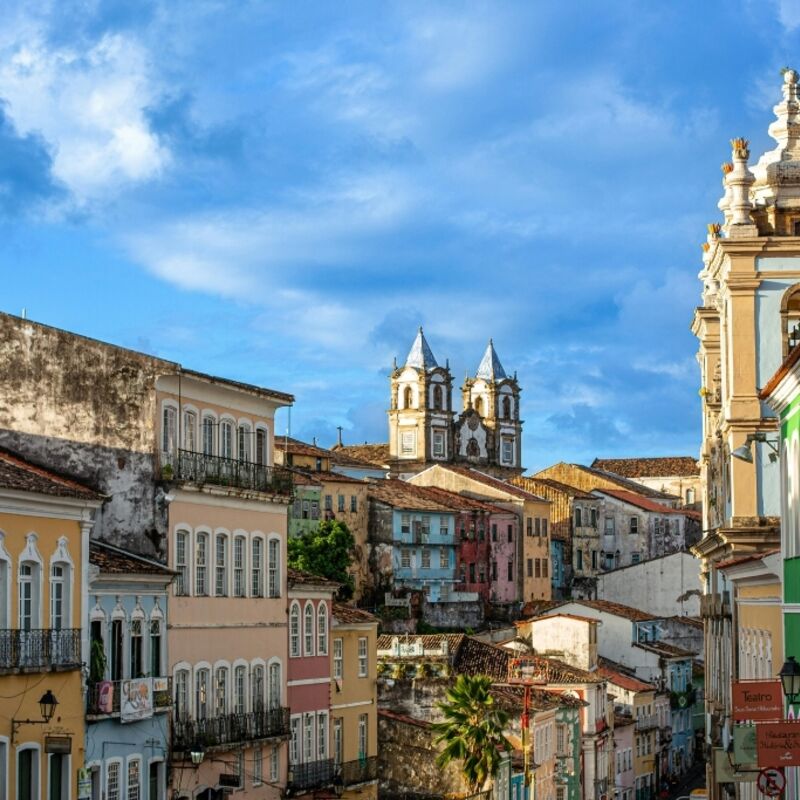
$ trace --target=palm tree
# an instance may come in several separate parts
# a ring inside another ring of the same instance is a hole
[[[436,760],[438,767],[444,767],[455,760],[462,761],[462,773],[473,794],[483,789],[488,779],[495,776],[502,760],[502,753],[510,749],[504,733],[508,720],[508,714],[495,706],[494,699],[490,694],[491,680],[485,676],[459,675],[454,685],[447,693],[447,701],[438,704],[445,718],[433,727],[438,734],[435,743],[445,745]]]

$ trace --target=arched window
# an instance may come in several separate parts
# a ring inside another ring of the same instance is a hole
[[[252,461],[252,428],[250,424],[246,422],[241,422],[238,428],[238,460],[241,462],[248,462]]]
[[[209,700],[210,669],[206,668],[201,668],[197,670],[195,677],[195,715],[196,719],[207,719],[209,710],[208,704]]]
[[[326,602],[320,602],[317,611],[317,637],[318,641],[317,650],[318,655],[328,655],[328,610]]]
[[[314,654],[314,608],[310,601],[306,603],[304,611],[304,655],[309,656]]]
[[[246,577],[245,572],[246,546],[246,537],[238,534],[233,540],[233,595],[236,597],[246,597]]]
[[[177,446],[177,408],[171,405],[163,405],[162,424],[162,451],[165,456],[174,456]],[[170,463],[169,457],[166,463]]]
[[[209,456],[214,455],[215,449],[215,420],[213,416],[205,414],[202,421],[202,431],[201,435],[202,441],[202,453]]]
[[[130,624],[130,649],[129,654],[130,658],[129,671],[130,678],[141,678],[144,674],[144,636],[145,616],[141,607],[137,606],[131,615]]]
[[[188,531],[177,531],[175,535],[175,569],[177,573],[175,584],[175,594],[178,596],[185,596],[189,594],[190,577],[188,560],[189,546],[189,539],[190,535]]]
[[[214,711],[214,716],[224,716],[227,712],[228,682],[228,666],[218,666],[215,671]]]
[[[244,714],[246,710],[247,686],[247,668],[242,665],[235,667],[234,674],[234,697],[233,712],[237,714]]]
[[[282,688],[281,681],[281,664],[278,662],[272,662],[269,666],[269,708],[274,709],[279,708],[281,704],[281,692]]]
[[[291,606],[290,610],[289,629],[289,653],[291,657],[300,657],[300,611],[299,604],[295,602]]]
[[[149,625],[149,651],[150,675],[154,677],[161,676],[163,668],[162,660],[163,646],[163,615],[160,609],[157,605],[151,614]]]
[[[404,402],[403,406],[407,409],[413,407],[413,391],[410,386],[406,386],[404,390]]]
[[[251,595],[254,597],[264,597],[263,565],[263,539],[260,537],[253,537],[251,545]]]
[[[255,461],[260,465],[269,465],[269,453],[268,449],[269,445],[268,432],[264,427],[258,427],[256,431],[256,456]]]
[[[252,666],[251,675],[251,710],[258,711],[264,707],[265,687],[265,669],[262,663]]]
[[[280,540],[276,538],[270,538],[268,544],[268,597],[275,598],[280,596],[281,583],[280,572]]]
[[[582,527],[582,511],[580,507],[576,507],[574,511],[575,521],[575,527]]]
[[[234,422],[228,419],[223,419],[220,424],[220,434],[219,455],[223,458],[229,459],[233,458],[233,440]]]
[[[56,550],[50,560],[50,630],[57,631],[72,628],[72,599],[73,561],[68,548],[68,538],[63,536],[58,539]]]
[[[228,536],[223,533],[216,533],[215,560],[215,595],[218,597],[224,597],[228,595]]]
[[[800,285],[795,285],[784,293],[781,304],[781,320],[783,332],[782,340],[783,344],[783,356],[786,357],[791,350],[800,343]]]
[[[474,409],[479,416],[484,416],[484,403],[482,397],[479,396],[474,399]]]
[[[174,681],[175,691],[175,713],[177,718],[181,720],[188,719],[190,714],[189,701],[190,673],[188,669],[179,669],[175,671]]]
[[[28,533],[26,546],[19,558],[18,599],[19,628],[24,631],[28,631],[42,627],[41,622],[41,587],[42,559],[36,543],[38,538],[35,533]]]
[[[435,385],[433,391],[433,408],[437,410],[441,410],[443,406],[443,395],[441,386]]]
[[[206,596],[209,594],[208,587],[208,543],[209,537],[207,533],[199,532],[196,536],[195,563],[195,579],[194,584],[195,590],[195,594],[199,596]]]
[[[502,406],[503,410],[503,418],[510,419],[512,415],[511,412],[511,401],[509,397],[504,397]]]

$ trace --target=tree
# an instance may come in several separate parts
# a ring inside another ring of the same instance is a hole
[[[338,594],[338,598],[344,600],[351,598],[354,590],[354,581],[348,570],[352,563],[355,540],[345,523],[337,520],[322,520],[316,529],[308,532],[297,538],[290,538],[288,542],[288,562],[291,567],[339,582],[342,586]]]
[[[509,714],[495,706],[494,698],[490,695],[491,681],[487,676],[459,675],[454,685],[447,693],[447,700],[438,705],[445,718],[433,727],[438,734],[435,743],[445,745],[436,760],[438,767],[444,767],[456,759],[462,762],[462,773],[473,794],[482,790],[488,780],[496,775],[502,760],[502,754],[511,748],[504,734]]]

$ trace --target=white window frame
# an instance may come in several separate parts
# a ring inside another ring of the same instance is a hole
[[[183,444],[182,449],[191,452],[197,452],[197,438],[198,430],[197,426],[198,414],[198,410],[191,406],[184,406],[182,414],[182,429],[181,436]]]
[[[267,707],[271,709],[276,709],[281,707],[283,702],[283,664],[279,658],[273,656],[268,663],[266,672],[267,678]]]
[[[175,554],[174,567],[178,574],[174,587],[174,596],[191,596],[192,575],[193,570],[189,562],[189,554],[193,552],[192,543],[192,535],[190,530],[184,527],[176,527],[175,534]],[[182,536],[184,541],[182,560],[180,556],[181,549],[179,545]]]
[[[327,711],[317,711],[316,739],[316,760],[322,761],[327,759],[328,755],[328,727],[329,723]]]
[[[214,456],[217,452],[217,422],[216,415],[212,412],[203,410],[200,428],[200,446],[202,454],[209,456]]]
[[[203,529],[195,531],[194,540],[194,585],[195,595],[206,597],[211,596],[209,581],[210,581],[210,574],[212,545],[214,540],[213,534],[208,529]],[[204,543],[202,549],[203,559],[201,563],[201,542]],[[201,573],[203,577],[201,581]]]
[[[302,627],[300,605],[298,601],[293,601],[290,606],[289,619],[289,658],[296,658],[301,656],[301,646],[300,642],[302,635]]]
[[[281,584],[282,578],[281,563],[282,547],[280,538],[275,536],[269,536],[267,542],[267,562],[268,577],[267,596],[270,598],[277,598],[281,596]]]
[[[317,656],[328,656],[328,608],[327,603],[323,600],[318,603],[317,610]]]
[[[334,679],[341,680],[343,677],[343,660],[344,644],[342,638],[334,638],[333,643],[333,675]]]
[[[218,529],[215,533],[213,538],[214,544],[213,552],[214,556],[214,597],[228,597],[230,593],[230,534],[225,529]],[[220,542],[222,542],[222,558],[220,558]]]
[[[247,597],[247,560],[248,544],[246,534],[235,532],[233,537],[231,554],[232,582],[232,596],[239,598]],[[237,553],[237,549],[240,549],[240,553]]]
[[[143,761],[141,755],[137,754],[127,758],[125,774],[125,780],[126,796],[127,800],[141,800],[142,796],[142,765]],[[131,766],[136,765],[138,779],[134,787],[131,783]],[[132,796],[131,789],[135,787],[136,794]]]
[[[303,611],[303,652],[304,656],[311,656],[315,655],[315,615],[314,606],[311,601],[306,601]]]
[[[264,564],[266,553],[265,540],[263,536],[259,535],[253,535],[251,539],[250,548],[250,597],[264,597]],[[258,549],[258,555],[256,558],[256,549]]]
[[[368,666],[369,662],[368,647],[368,637],[358,637],[358,677],[368,677]]]

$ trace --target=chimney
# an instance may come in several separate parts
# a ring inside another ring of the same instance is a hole
[[[343,445],[342,434],[343,429],[341,425],[337,427],[338,437],[338,445],[341,446]]]

